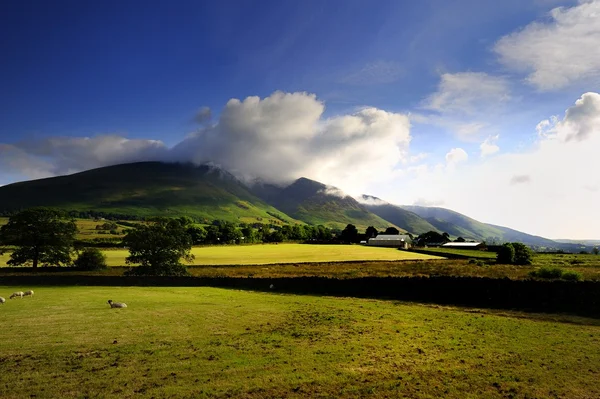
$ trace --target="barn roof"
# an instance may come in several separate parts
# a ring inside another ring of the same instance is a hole
[[[476,247],[482,244],[481,242],[449,242],[444,244],[441,246],[448,247],[452,246],[455,247]]]
[[[391,240],[396,241],[400,240],[407,241],[411,241],[410,236],[406,235],[387,235],[381,234],[374,237],[376,238],[371,238],[371,240]]]

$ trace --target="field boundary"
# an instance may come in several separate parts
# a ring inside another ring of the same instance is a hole
[[[224,288],[302,294],[391,299],[448,305],[457,305],[487,308],[513,309],[542,312],[561,312],[593,317],[600,317],[600,282],[589,281],[577,282],[497,279],[489,278],[440,276],[424,277],[367,277],[348,279],[320,277],[266,278],[220,277],[159,277],[58,275],[3,276],[0,280],[0,285],[25,286],[154,286],[190,287],[205,286]]]

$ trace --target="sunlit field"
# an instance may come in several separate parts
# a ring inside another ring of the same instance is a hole
[[[378,300],[301,296],[205,288],[33,287],[0,287],[0,295],[6,297],[16,289],[35,289],[34,297],[10,300],[0,308],[3,327],[0,331],[0,397],[7,399],[35,396],[39,398],[100,397],[180,397],[187,398],[241,397],[248,398],[287,397],[297,398],[324,397],[503,398],[507,397],[566,398],[600,398],[597,376],[600,360],[600,326],[597,320],[572,317],[501,312],[409,304]],[[108,299],[127,302],[127,309],[109,309]]]
[[[412,260],[439,259],[439,257],[403,251],[391,248],[382,248],[354,245],[350,246],[346,245],[271,244],[264,245],[227,246],[195,247],[192,251],[196,258],[189,265],[228,265],[239,264],[239,265],[314,262],[353,261],[362,260]],[[108,266],[122,266],[126,264],[125,259],[130,253],[125,249],[108,249],[103,251],[107,257]],[[8,253],[0,257],[0,266],[5,266],[8,259]]]

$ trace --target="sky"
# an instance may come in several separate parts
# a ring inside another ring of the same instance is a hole
[[[351,195],[368,194],[396,204],[438,206],[455,210],[476,219],[551,238],[600,239],[600,12],[600,0],[481,0],[365,1],[347,0],[315,1],[105,1],[101,2],[11,0],[0,2],[0,184],[66,174],[118,163],[153,160],[210,163],[223,167],[243,180],[285,184],[304,176],[338,187]]]

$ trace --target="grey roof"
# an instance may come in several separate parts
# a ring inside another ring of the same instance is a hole
[[[374,237],[376,238],[372,238],[369,240],[380,240],[399,241],[397,240],[404,241],[411,241],[411,240],[410,236],[406,235],[385,235],[381,234]]]
[[[482,244],[481,242],[449,242],[444,244],[441,246],[446,246],[465,247],[475,247]]]

